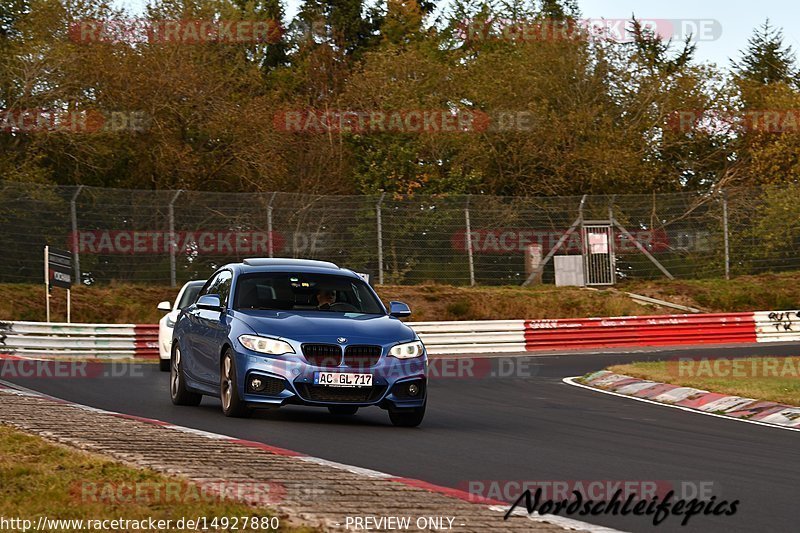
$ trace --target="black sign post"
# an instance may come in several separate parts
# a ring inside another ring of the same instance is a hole
[[[47,307],[47,322],[50,322],[50,293],[53,286],[67,289],[67,323],[71,323],[71,296],[72,274],[72,253],[68,251],[58,250],[45,245],[44,252],[45,276]]]

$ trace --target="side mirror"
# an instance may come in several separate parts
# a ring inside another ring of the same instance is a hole
[[[394,301],[390,301],[390,315],[398,318],[410,317],[411,313],[410,307],[406,304],[402,302]]]
[[[170,312],[172,310],[172,306],[169,301],[163,301],[158,304],[157,309],[160,311],[166,312]]]
[[[215,311],[222,311],[222,307],[219,295],[215,294],[209,294],[201,296],[198,300],[196,304],[198,308],[210,310]]]

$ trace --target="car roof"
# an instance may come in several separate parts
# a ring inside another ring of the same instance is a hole
[[[243,260],[242,264],[248,266],[254,266],[258,267],[265,266],[272,266],[311,267],[320,268],[339,269],[338,265],[331,262],[315,260],[288,258],[247,258]]]
[[[360,277],[350,269],[342,268],[331,262],[305,259],[285,258],[248,258],[239,263],[235,263],[225,266],[241,273],[262,272],[292,272],[326,274],[334,274],[345,275],[349,277]]]

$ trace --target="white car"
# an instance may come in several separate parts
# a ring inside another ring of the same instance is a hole
[[[159,339],[158,343],[160,359],[159,364],[161,371],[169,371],[170,367],[171,346],[174,326],[181,310],[182,309],[194,303],[205,282],[197,280],[188,282],[182,287],[173,304],[168,301],[163,301],[157,305],[158,310],[166,312],[165,316],[159,321]]]

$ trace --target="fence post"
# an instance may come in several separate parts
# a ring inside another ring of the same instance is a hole
[[[273,209],[272,205],[275,198],[277,192],[273,192],[268,205],[267,214],[268,243],[268,255],[271,259],[274,253],[273,236],[273,222],[272,217]]]
[[[170,243],[169,241],[170,255],[170,279],[171,287],[176,287],[176,250],[177,246],[176,242],[174,224],[174,203],[183,191],[184,190],[178,190],[173,197],[168,207],[169,225],[169,235]]]
[[[84,185],[79,185],[70,202],[72,233],[72,249],[74,261],[75,283],[80,284],[82,280],[81,279],[80,257],[77,221],[77,214],[76,201],[78,196],[84,187]]]
[[[730,261],[729,238],[727,193],[723,189],[722,194],[722,203],[723,225],[724,253],[724,260],[725,276],[726,280],[730,280]]]
[[[613,194],[609,200],[608,211],[608,220],[610,232],[609,253],[610,251],[610,264],[611,272],[610,278],[612,285],[616,285],[617,278],[616,269],[616,236],[613,225],[614,215],[614,201],[617,194]]]
[[[379,285],[383,285],[384,281],[383,252],[382,225],[382,218],[381,205],[386,193],[383,191],[376,205],[377,238],[378,254],[378,271]]]
[[[475,275],[474,268],[473,249],[471,235],[471,226],[469,206],[471,197],[469,194],[466,201],[465,212],[466,240],[467,250],[468,254],[469,272],[470,286],[475,286]]]

